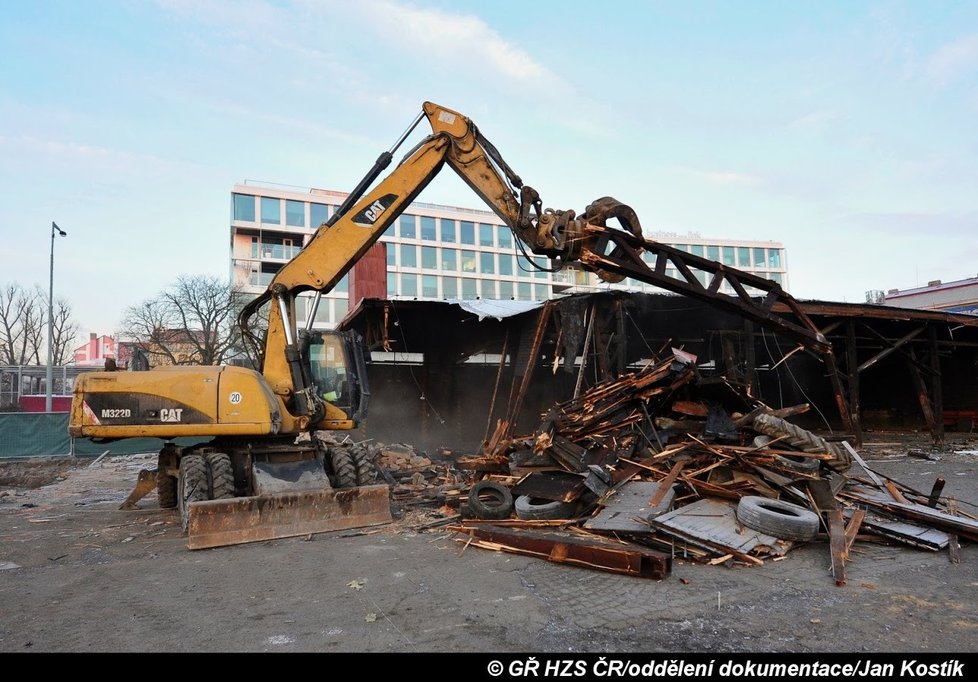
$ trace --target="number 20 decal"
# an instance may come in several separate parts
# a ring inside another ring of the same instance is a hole
[[[232,404],[240,404],[242,401],[242,394],[236,391],[229,394],[229,402]]]

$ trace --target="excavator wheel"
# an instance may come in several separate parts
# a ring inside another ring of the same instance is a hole
[[[206,459],[210,472],[210,493],[208,499],[223,499],[235,497],[235,490],[234,473],[230,457],[224,453],[207,453]]]
[[[365,446],[360,445],[353,448],[353,458],[356,470],[357,485],[362,486],[375,484],[377,480],[378,474],[377,470],[373,464],[369,449]]]
[[[357,468],[354,459],[348,451],[344,448],[336,446],[330,446],[330,456],[335,482],[335,488],[351,488],[357,486]]]
[[[198,454],[190,454],[182,457],[179,466],[178,500],[181,516],[182,529],[186,532],[188,523],[188,505],[192,502],[208,500],[208,475],[207,464],[204,457]]]
[[[178,500],[177,479],[164,473],[159,472],[157,476],[157,491],[159,506],[163,509],[171,509],[178,506]]]

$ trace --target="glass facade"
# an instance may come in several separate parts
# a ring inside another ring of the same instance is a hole
[[[512,231],[487,211],[417,204],[396,219],[380,238],[386,250],[386,293],[389,298],[540,300],[571,293],[612,289],[663,292],[654,286],[631,278],[616,284],[603,283],[593,274],[574,267],[553,274],[551,260],[533,254],[531,263],[516,246]],[[280,268],[297,255],[310,237],[344,198],[340,193],[322,192],[337,198],[311,197],[295,192],[237,185],[232,192],[232,270],[235,281],[256,294],[266,288]],[[783,246],[777,243],[703,239],[667,240],[652,234],[654,240],[671,244],[678,250],[748,271],[786,286],[787,272]],[[317,324],[333,326],[349,311],[348,277],[344,277],[323,299],[316,317]],[[713,275],[693,268],[693,276],[704,286],[708,286]],[[309,306],[301,299],[295,308],[298,316],[304,318]],[[667,262],[666,275],[674,278],[682,276]],[[653,267],[653,254],[645,253],[642,260]],[[721,293],[733,293],[725,283]]]

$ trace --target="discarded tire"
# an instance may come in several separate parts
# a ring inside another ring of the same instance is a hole
[[[745,496],[739,501],[736,512],[737,518],[743,525],[754,530],[782,539],[805,541],[815,538],[819,530],[820,520],[817,514],[803,507],[780,500],[757,496]]]
[[[819,471],[820,460],[815,458],[799,456],[783,455],[775,455],[775,462],[784,468],[801,473],[813,473]]]
[[[761,433],[775,438],[781,437],[786,444],[798,450],[810,453],[829,453],[833,458],[826,462],[833,468],[839,470],[848,469],[851,465],[851,458],[846,450],[794,424],[770,414],[759,414],[753,421],[753,429]]]
[[[470,489],[468,498],[469,508],[472,514],[477,518],[489,520],[495,520],[509,518],[513,511],[514,501],[511,493],[508,487],[495,481],[479,481]]]
[[[177,480],[175,477],[167,475],[163,473],[158,473],[157,478],[157,488],[158,502],[161,509],[171,509],[178,506],[178,499]]]
[[[573,518],[576,504],[558,501],[543,500],[525,495],[516,498],[514,506],[516,514],[521,520],[549,520]]]

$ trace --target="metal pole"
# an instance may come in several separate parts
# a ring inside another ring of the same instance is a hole
[[[49,281],[48,331],[47,346],[46,387],[45,413],[52,413],[52,393],[53,349],[52,345],[53,331],[53,279],[54,255],[55,223],[52,221],[51,236]]]
[[[63,237],[68,233],[59,228],[53,220],[51,226],[51,243],[50,254],[49,287],[48,326],[47,353],[46,382],[46,393],[45,410],[47,414],[52,412],[53,356],[53,283],[54,261],[54,245],[56,233]]]

